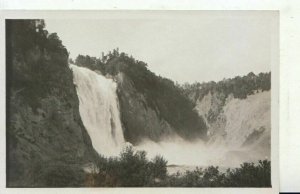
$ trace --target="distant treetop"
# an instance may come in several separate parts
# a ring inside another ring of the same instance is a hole
[[[223,93],[227,97],[230,93],[236,98],[242,99],[247,98],[247,96],[259,91],[269,91],[271,88],[271,72],[264,73],[260,73],[256,76],[252,71],[246,75],[241,77],[242,76],[237,76],[233,78],[225,79],[221,81],[217,82],[211,81],[212,82],[201,83],[197,82],[192,84],[187,83],[181,86],[180,86],[184,94],[188,95],[195,92],[196,94],[194,100],[200,99],[201,100],[204,96],[210,92],[214,93],[215,92]]]

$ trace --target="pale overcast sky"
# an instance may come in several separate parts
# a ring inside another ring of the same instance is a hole
[[[108,51],[118,47],[121,52],[127,53],[137,59],[146,62],[150,70],[157,74],[171,79],[180,83],[188,82],[192,83],[196,81],[218,81],[222,79],[246,74],[252,71],[255,73],[271,71],[271,65],[274,61],[273,51],[275,47],[278,30],[277,21],[277,12],[265,11],[248,11],[244,12],[240,11],[193,11],[145,12],[145,15],[141,12],[134,14],[124,11],[120,14],[116,13],[111,14],[106,12],[104,15],[96,18],[56,19],[46,19],[46,29],[50,32],[57,32],[73,59],[79,54],[100,57],[102,52],[108,53]]]

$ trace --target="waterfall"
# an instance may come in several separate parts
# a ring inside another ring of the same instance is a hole
[[[197,166],[205,166],[214,165],[230,167],[238,167],[242,162],[249,161],[256,161],[265,157],[269,157],[270,149],[269,143],[270,137],[270,93],[264,91],[264,93],[248,96],[247,99],[232,99],[227,102],[223,109],[226,120],[219,120],[224,124],[217,125],[215,131],[220,131],[220,133],[214,133],[217,137],[216,144],[207,144],[200,139],[197,141],[188,141],[174,135],[171,139],[169,138],[163,139],[159,142],[154,142],[145,138],[139,145],[134,146],[134,150],[145,150],[148,154],[148,158],[152,158],[156,155],[161,155],[168,160],[169,164]],[[107,156],[118,156],[125,144],[120,118],[120,112],[118,107],[117,86],[116,82],[96,72],[83,67],[79,67],[74,65],[69,65],[73,72],[74,82],[79,100],[79,112],[84,125],[91,139],[94,149],[100,154]],[[242,147],[243,144],[250,135],[254,137],[249,139],[254,141],[253,146]],[[212,103],[210,99],[204,101],[209,107],[201,107],[204,111],[208,111]],[[251,135],[254,130],[256,132]]]
[[[74,82],[79,100],[79,110],[82,121],[91,139],[94,149],[100,154],[107,156],[114,156],[119,154],[125,142],[122,129],[121,124],[118,106],[118,100],[116,90],[118,85],[111,79],[109,79],[102,75],[83,67],[79,67],[74,65],[69,65],[73,72]]]

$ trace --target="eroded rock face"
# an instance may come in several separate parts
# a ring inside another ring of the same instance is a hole
[[[118,84],[118,96],[120,107],[121,118],[123,126],[124,134],[126,140],[134,144],[136,144],[146,138],[150,139],[154,141],[158,141],[168,136],[176,134],[174,129],[170,125],[169,123],[162,118],[159,117],[159,113],[158,109],[154,110],[148,105],[146,100],[144,96],[135,89],[132,84],[130,79],[124,73],[120,73],[116,76],[116,80]]]
[[[262,92],[260,91],[254,94],[249,95],[244,99],[235,98],[230,94],[223,103],[219,99],[219,93],[216,92],[212,94],[211,91],[201,99],[197,101],[195,109],[196,109],[199,115],[204,117],[208,128],[208,135],[209,139],[208,143],[212,146],[225,146],[232,151],[231,155],[235,150],[246,150],[248,156],[252,155],[254,157],[252,160],[270,158],[271,142],[271,91],[266,91]],[[251,158],[249,158],[250,162]]]

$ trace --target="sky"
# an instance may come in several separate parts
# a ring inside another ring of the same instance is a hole
[[[132,55],[135,59],[143,61],[147,63],[149,69],[157,74],[171,79],[181,84],[187,82],[191,83],[195,82],[218,81],[224,78],[230,78],[239,75],[245,75],[251,72],[257,73],[270,71],[275,58],[272,54],[277,40],[278,27],[276,24],[277,13],[270,11],[197,11],[129,12],[124,11],[122,12],[106,12],[94,17],[85,17],[85,15],[80,15],[75,18],[46,19],[46,28],[50,33],[56,32],[70,53],[70,57],[75,59],[78,54],[100,57],[102,52],[106,53],[111,50],[117,48],[122,52]]]

